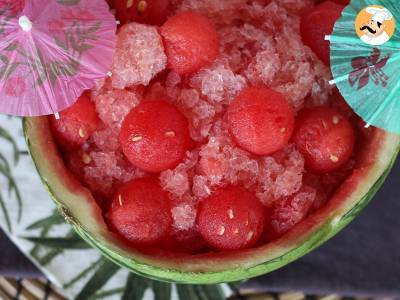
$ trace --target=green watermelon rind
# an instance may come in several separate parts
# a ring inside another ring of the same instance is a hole
[[[48,134],[49,129],[36,118],[24,118],[23,125],[26,141],[37,170],[43,183],[62,214],[80,236],[92,246],[100,250],[103,255],[122,267],[126,268],[135,273],[150,278],[168,282],[198,284],[211,284],[237,281],[254,277],[271,272],[297,259],[313,250],[335,235],[354,219],[369,203],[384,182],[394,164],[400,149],[400,136],[391,135],[382,145],[383,152],[378,163],[385,165],[379,177],[359,200],[355,201],[353,195],[349,196],[345,202],[353,203],[352,207],[343,212],[343,204],[339,207],[336,215],[331,215],[322,222],[313,227],[309,232],[306,231],[285,245],[285,237],[279,241],[283,246],[273,246],[265,256],[266,260],[258,264],[256,257],[253,264],[250,254],[244,259],[237,258],[235,262],[242,265],[235,268],[228,264],[225,270],[223,263],[219,260],[218,271],[187,271],[179,262],[175,264],[167,259],[161,262],[156,259],[153,264],[152,260],[137,253],[132,253],[120,245],[105,231],[102,225],[94,220],[84,226],[79,219],[80,212],[74,206],[73,199],[68,207],[60,200],[61,196],[49,182],[43,169],[46,164],[46,160],[40,159],[44,156],[35,154],[37,149],[47,149],[42,146],[54,147],[54,143],[45,139],[46,145],[34,144],[30,138],[35,129],[39,132],[41,126],[45,131],[43,135]],[[204,269],[210,268],[210,260],[206,259],[204,263]],[[69,198],[75,198],[80,201],[83,199],[71,192]],[[90,211],[90,203],[80,203],[80,206],[86,206]],[[195,270],[199,263],[193,265]],[[78,213],[72,214],[71,209]],[[48,175],[52,175],[50,170]]]

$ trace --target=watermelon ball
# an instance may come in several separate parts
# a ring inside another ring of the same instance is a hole
[[[130,162],[134,165],[148,172],[157,172],[176,167],[182,160],[186,152],[191,146],[191,140],[188,127],[188,122],[184,115],[177,110],[173,105],[163,101],[148,101],[142,103],[132,110],[125,118],[122,124],[120,136],[120,141],[124,153]]]
[[[307,109],[301,112],[297,121],[297,127],[294,134],[294,140],[300,152],[304,155],[306,163],[306,167],[311,171],[319,173],[324,173],[336,170],[345,164],[349,159],[353,152],[355,141],[355,134],[351,123],[339,112],[333,109],[326,107],[315,107],[317,108]]]
[[[59,120],[54,115],[50,117],[50,121],[53,134],[60,145],[67,149],[73,149],[78,148],[86,142],[99,125],[100,121],[93,102],[91,102],[88,96],[84,94],[70,107],[59,113]]]
[[[114,7],[115,5],[117,19],[123,24],[131,22],[135,22],[148,24],[153,25],[162,25],[165,21],[169,12],[170,4],[170,0],[115,0]]]
[[[349,5],[350,4],[350,0],[334,0],[334,2],[342,5]]]
[[[199,231],[203,237],[211,246],[221,250],[234,250],[248,248],[256,244],[260,237],[263,231],[264,221],[264,207],[254,195],[245,189],[237,187],[228,187],[217,192],[212,196],[202,201],[199,206],[197,224]]]
[[[161,35],[163,36],[169,67],[181,75],[193,73],[205,66],[210,64],[217,58],[219,51],[219,37],[215,27],[209,19],[195,12],[183,12],[171,17],[161,28]]]
[[[325,35],[331,35],[336,21],[341,17],[341,14],[345,6],[330,1],[326,1],[310,9],[305,11],[301,17],[300,31],[304,43],[311,48],[316,55],[328,66],[330,65],[330,42],[325,40]]]
[[[127,241],[138,244],[152,244],[161,241],[169,235],[172,223],[172,219],[170,211],[170,201],[167,195],[160,187],[155,179],[146,178],[133,180],[122,185],[117,191],[106,214],[106,218],[111,229],[119,234]]]
[[[329,0],[338,4],[345,5],[345,6],[350,4],[350,0]],[[315,1],[318,3],[327,2],[324,0],[317,0],[319,1]]]
[[[282,94],[263,87],[251,87],[244,90],[233,100],[228,109],[227,116],[229,129],[234,139],[238,145],[252,153],[259,155],[268,155],[277,151],[286,146],[293,133],[295,120],[294,111],[289,103]]]

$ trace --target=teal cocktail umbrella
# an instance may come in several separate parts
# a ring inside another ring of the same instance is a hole
[[[345,8],[340,19],[336,23],[332,35],[326,38],[331,41],[331,68],[333,76],[332,84],[336,84],[344,98],[357,114],[362,117],[368,126],[372,125],[400,135],[400,22],[400,0],[352,0],[350,4]]]

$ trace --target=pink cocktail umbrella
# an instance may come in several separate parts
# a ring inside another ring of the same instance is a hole
[[[84,90],[92,88],[96,80],[105,77],[110,70],[116,42],[116,22],[114,16],[110,13],[107,3],[103,0],[0,0],[0,113],[21,116],[33,116],[54,114],[68,107],[82,94]]]

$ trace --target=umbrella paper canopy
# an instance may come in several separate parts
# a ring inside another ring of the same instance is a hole
[[[116,22],[104,0],[0,0],[0,112],[13,115],[24,116],[32,116],[52,114],[58,112],[71,105],[82,93],[86,89],[92,88],[96,80],[105,76],[110,69],[115,48],[116,38]]]
[[[345,99],[354,110],[358,114],[369,124],[396,133],[400,133],[400,26],[396,21],[400,21],[400,6],[398,0],[352,0],[342,13],[342,17],[337,21],[330,39],[331,43],[331,67],[335,83]],[[380,34],[381,29],[385,30]]]

